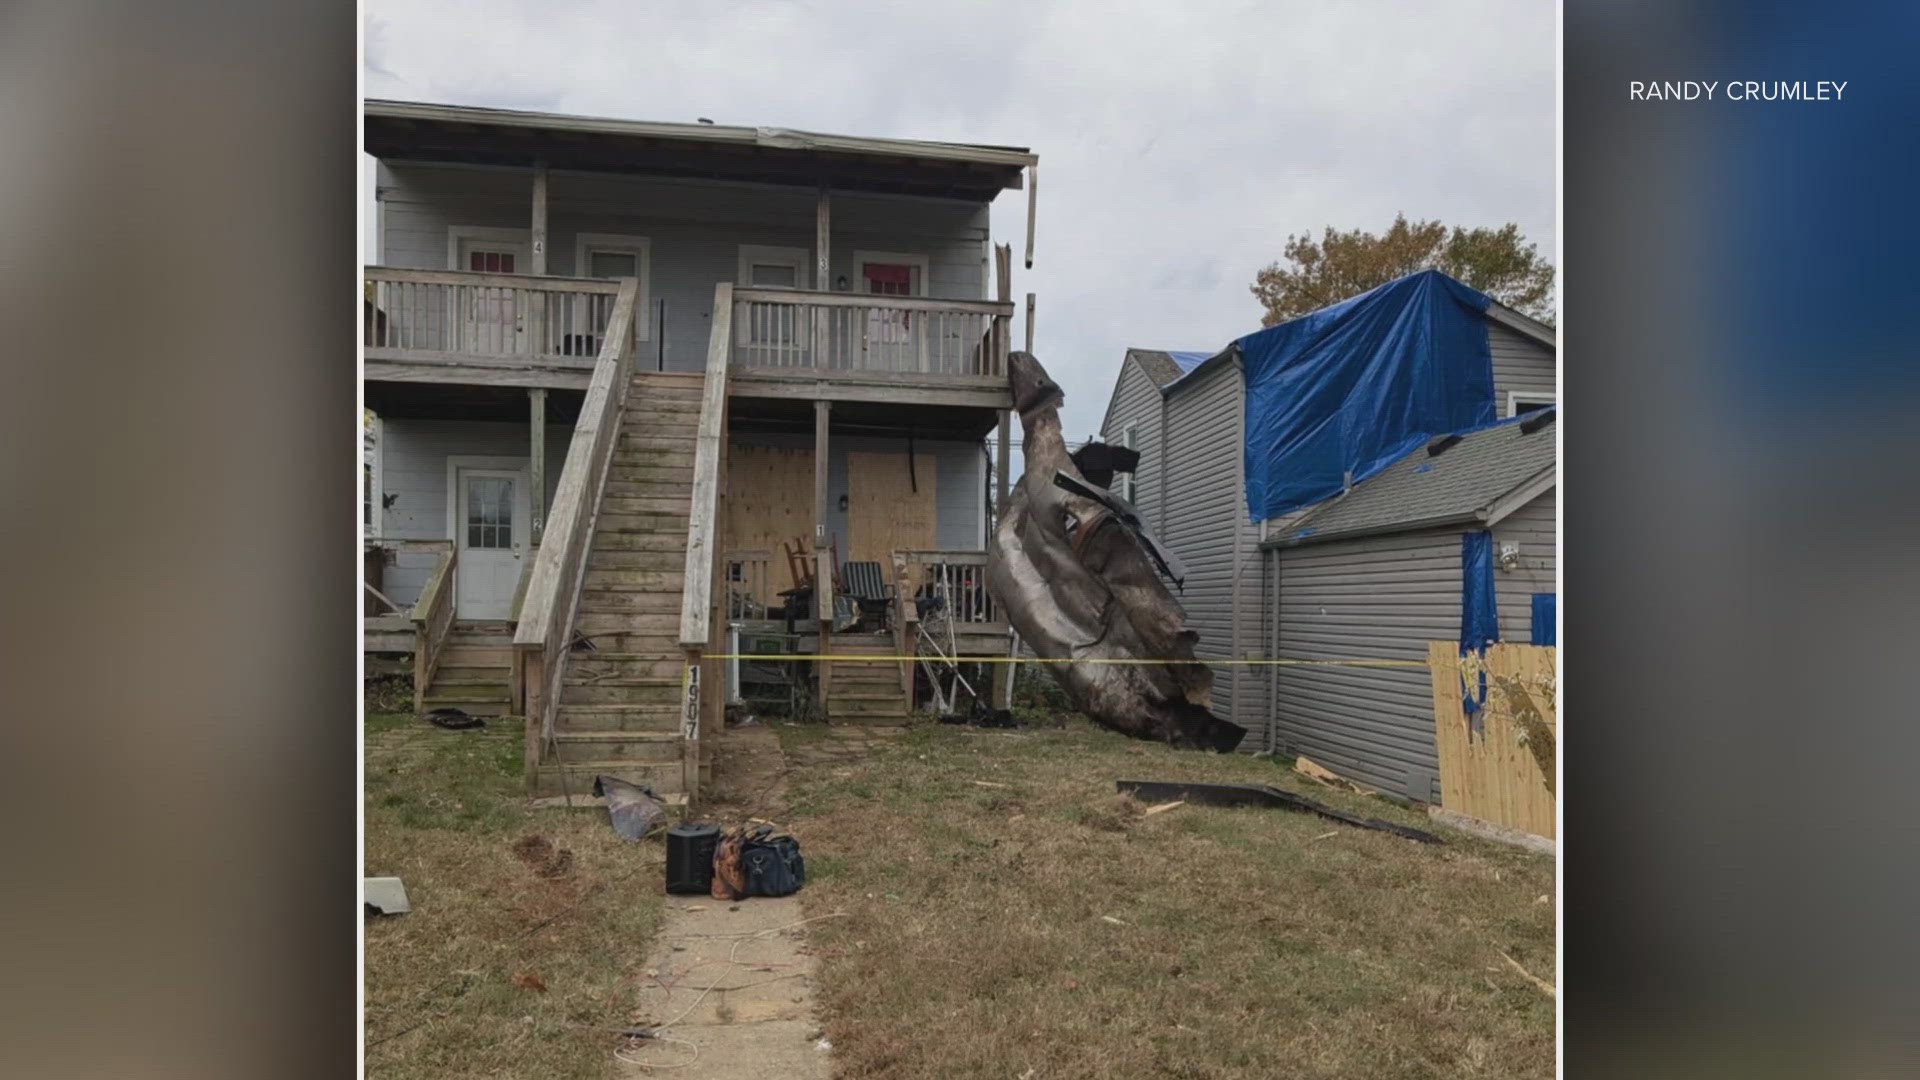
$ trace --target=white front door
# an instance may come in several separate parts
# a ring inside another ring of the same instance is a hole
[[[462,291],[463,301],[460,316],[461,337],[460,351],[497,355],[523,355],[526,351],[525,312],[520,310],[514,290],[486,287]],[[456,269],[495,275],[526,274],[528,261],[527,243],[469,236],[460,236],[456,242]]]
[[[510,618],[512,603],[522,569],[522,556],[526,549],[530,500],[525,471],[456,466],[454,480],[455,500],[455,541],[458,546],[456,616],[463,619],[498,620]]]

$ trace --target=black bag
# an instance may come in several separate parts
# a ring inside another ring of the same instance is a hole
[[[774,834],[771,826],[762,825],[746,834],[742,840],[741,863],[746,879],[745,895],[774,897],[790,895],[801,888],[805,881],[804,861],[797,840],[787,834]]]

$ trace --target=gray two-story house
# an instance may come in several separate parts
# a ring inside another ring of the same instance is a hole
[[[1249,729],[1241,748],[1304,755],[1368,785],[1424,801],[1438,799],[1429,675],[1419,667],[1342,667],[1322,662],[1353,659],[1424,663],[1428,641],[1452,639],[1460,633],[1462,575],[1459,537],[1464,528],[1490,528],[1500,551],[1500,630],[1507,641],[1531,639],[1531,595],[1553,590],[1555,562],[1553,428],[1470,435],[1429,462],[1424,449],[1334,498],[1258,523],[1250,515],[1246,485],[1247,389],[1238,347],[1201,351],[1130,349],[1122,360],[1101,430],[1103,441],[1140,450],[1139,470],[1115,483],[1156,533],[1187,565],[1182,601],[1202,659],[1272,661],[1216,665],[1212,705],[1217,714]],[[1551,328],[1495,302],[1484,313],[1496,417],[1514,417],[1557,404],[1556,335]]]
[[[849,137],[767,128],[629,121],[373,100],[365,106],[365,150],[377,160],[377,250],[364,278],[364,388],[376,431],[368,532],[383,596],[402,610],[369,620],[368,644],[414,651],[418,705],[527,716],[529,776],[551,789],[557,764],[645,778],[663,791],[694,784],[700,716],[718,716],[726,624],[781,610],[784,592],[814,583],[816,610],[827,610],[845,563],[881,564],[896,585],[930,574],[978,575],[994,477],[982,440],[1007,422],[1011,251],[989,243],[989,205],[1003,190],[1027,188],[1038,159],[1023,148]],[[833,699],[844,712],[904,712],[912,683],[898,664],[840,666]],[[902,640],[835,635],[818,625],[822,650],[894,652]]]

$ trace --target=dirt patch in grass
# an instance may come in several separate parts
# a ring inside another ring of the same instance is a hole
[[[1447,831],[1448,846],[1433,847],[1284,810],[1180,807],[1156,813],[1114,792],[1116,778],[1271,782],[1346,810],[1426,828],[1425,818],[1382,801],[1322,787],[1264,760],[1173,751],[1074,723],[1056,730],[987,731],[939,726],[910,728],[861,756],[797,766],[789,782],[792,822],[806,845],[810,882],[801,895],[810,915],[844,909],[852,917],[815,923],[809,938],[821,961],[820,996],[839,1075],[851,1077],[1542,1077],[1553,1075],[1554,1001],[1506,964],[1502,952],[1549,980],[1553,975],[1552,861]],[[782,738],[812,744],[817,734],[779,727]]]
[[[620,1039],[610,1030],[632,1021],[633,991],[661,916],[664,858],[659,842],[630,843],[612,833],[604,809],[568,811],[531,808],[524,796],[520,724],[509,719],[470,731],[444,731],[405,715],[382,714],[367,719],[365,873],[403,878],[414,910],[406,915],[369,919],[366,926],[367,1076],[395,1078],[465,1076],[604,1077]]]

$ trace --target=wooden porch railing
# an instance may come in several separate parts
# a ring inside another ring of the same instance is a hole
[[[717,556],[720,487],[725,468],[728,393],[727,386],[735,308],[732,283],[716,284],[711,332],[696,441],[679,642],[685,656],[685,693],[682,700],[683,776],[690,799],[697,795],[700,778],[700,743],[703,712],[717,717],[725,704],[723,680],[707,677],[713,664],[703,658],[710,653],[724,651],[717,647],[714,595],[725,585],[718,580],[724,568]]]
[[[1001,618],[986,588],[986,570],[987,554],[983,551],[922,550],[901,552],[904,576],[895,592],[903,601],[910,602],[924,590],[935,590],[946,598],[949,615],[957,625],[1000,623]]]
[[[410,614],[415,628],[414,675],[414,710],[417,715],[424,710],[425,696],[438,665],[448,634],[454,623],[457,593],[457,546],[450,540],[437,543],[442,553]]]
[[[1014,309],[1011,303],[768,289],[740,289],[733,294],[733,364],[743,369],[803,370],[821,372],[889,372],[927,375],[998,376],[1006,373],[1007,327]]]
[[[367,267],[363,331],[368,360],[547,360],[577,357],[583,364],[599,356],[612,333],[621,285],[620,279],[583,279]],[[633,320],[629,318],[620,334],[624,340],[631,337]]]
[[[617,296],[567,454],[549,516],[520,605],[514,636],[513,698],[526,717],[528,775],[530,784],[543,750],[552,737],[591,540],[608,471],[617,443],[623,408],[632,375],[629,346],[638,290],[637,279],[619,279]]]

